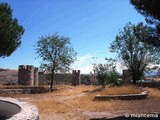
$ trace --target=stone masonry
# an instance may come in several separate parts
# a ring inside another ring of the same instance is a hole
[[[77,70],[73,70],[72,73],[58,73],[54,74],[54,81],[53,79],[54,84],[70,84],[75,85],[75,86],[80,84],[81,80],[80,82],[81,77],[80,70],[76,71]],[[49,80],[48,74],[42,73],[44,72],[39,72],[39,84],[50,84],[50,78]]]
[[[130,81],[131,79],[132,81],[132,75],[130,71],[131,70],[123,70],[123,79],[125,83],[126,81],[126,83]]]
[[[75,86],[80,84],[80,70],[76,71],[77,70],[73,70],[72,73],[72,85],[74,85]]]
[[[39,78],[38,73],[38,68],[35,67],[30,65],[23,66],[25,65],[19,65],[18,74],[18,84],[21,85],[25,85],[38,86],[38,82]]]

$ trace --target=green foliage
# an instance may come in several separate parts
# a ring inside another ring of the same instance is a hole
[[[130,23],[128,23],[124,28],[123,30],[119,32],[115,39],[116,40],[111,43],[110,51],[118,54],[118,56],[119,60],[123,62],[126,67],[130,70],[131,70],[133,78],[133,82],[136,83],[136,80],[140,80],[143,75],[144,70],[146,69],[149,64],[159,64],[160,60],[160,49],[157,48],[147,44],[143,42],[141,42],[141,39],[145,39],[150,31],[149,27],[147,26],[145,26],[141,23],[137,24],[139,25],[134,25]]]
[[[110,64],[94,64],[94,69],[98,82],[98,84],[103,85],[103,86],[107,84],[111,84],[118,85],[119,83],[119,78],[118,80],[119,75],[115,68],[116,68],[114,64],[112,63],[108,63]]]
[[[113,71],[111,72],[109,72],[111,73],[107,75],[107,80],[108,78],[107,84],[112,84],[116,85],[120,84],[119,78],[118,80],[119,74],[117,72]]]
[[[45,36],[44,38],[43,35],[37,43],[37,47],[36,51],[39,56],[40,57],[41,57],[43,61],[40,68],[49,73],[53,73],[51,75],[51,88],[52,90],[53,80],[54,74],[58,72],[66,72],[71,69],[70,68],[71,63],[73,63],[75,59],[76,55],[76,54],[70,44],[70,39],[68,37],[60,36],[56,33],[53,35]]]
[[[160,11],[159,13],[160,9],[160,0],[130,0],[131,3],[137,11],[141,14],[145,16],[146,22],[152,25],[152,31],[149,33],[151,34],[147,34],[148,38],[149,39],[146,39],[143,41],[153,45],[157,47],[160,47],[160,36],[159,38],[160,34]]]
[[[134,5],[135,9],[140,13],[146,17],[146,21],[150,23],[158,23],[156,22],[160,21],[160,15],[159,10],[160,12],[160,6],[159,8],[160,4],[160,1],[158,0],[130,0],[131,4]]]
[[[22,26],[18,24],[18,21],[15,17],[13,20],[12,15],[12,10],[10,6],[6,3],[0,3],[0,57],[6,57],[11,55],[16,49],[16,48],[20,46],[21,42],[21,39],[20,41],[22,34],[23,36],[24,30]]]
[[[91,77],[91,75],[86,74],[82,74],[81,77],[81,84],[89,85],[92,84]]]

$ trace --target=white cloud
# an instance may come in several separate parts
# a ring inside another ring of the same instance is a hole
[[[78,56],[76,61],[75,62],[72,66],[73,69],[77,70],[81,70],[81,73],[90,73],[91,70],[92,72],[92,60],[93,56],[89,53],[88,53],[83,56]]]
[[[92,63],[96,63],[97,64],[101,63],[103,64],[107,62],[105,59],[106,58],[97,58],[95,57],[89,53],[88,53],[83,56],[78,56],[76,61],[75,62],[72,66],[72,69],[77,70],[81,70],[81,73],[84,74],[90,74],[88,73],[93,72],[93,67]],[[128,69],[120,63],[117,63],[116,66],[117,66],[116,68],[119,73],[122,73],[123,68],[124,69]],[[94,57],[94,59],[92,58]]]
[[[124,69],[127,69],[125,66],[118,62],[117,64],[116,62],[116,66],[117,72],[122,73]]]
[[[93,59],[94,56],[90,53],[88,53],[83,56],[78,56],[76,61],[75,62],[72,66],[73,69],[77,70],[81,70],[81,73],[86,74],[90,74],[88,73],[93,72],[93,68],[92,64],[95,63],[104,63],[105,61],[105,59],[103,58],[96,58],[96,57]]]
[[[91,71],[93,74],[93,66],[92,65],[88,65],[80,68],[82,74],[89,74]]]

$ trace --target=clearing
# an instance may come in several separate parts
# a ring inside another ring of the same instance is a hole
[[[76,87],[68,85],[59,85],[55,86],[57,90],[53,92],[41,94],[23,94],[9,95],[9,97],[13,97],[19,99],[19,100],[24,101],[30,102],[34,104],[38,107],[40,115],[40,120],[87,120],[91,118],[99,117],[107,117],[107,118],[126,115],[124,114],[127,113],[131,114],[136,113],[138,114],[143,113],[153,113],[157,112],[160,113],[160,90],[155,88],[142,88],[129,85],[127,86],[115,87],[111,87],[101,88],[101,86],[89,86],[81,85]],[[95,95],[100,94],[120,94],[137,93],[143,91],[141,90],[145,90],[149,91],[149,95],[146,99],[142,100],[118,100],[98,101],[93,101]]]

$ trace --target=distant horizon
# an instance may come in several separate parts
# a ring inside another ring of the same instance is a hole
[[[153,77],[157,75],[158,71],[157,70],[150,70],[150,73],[148,73],[144,71],[145,74],[145,77]],[[3,69],[3,70],[15,70],[15,71],[18,71],[18,66],[17,69],[11,69],[11,68],[0,68],[0,70]],[[84,74],[84,75],[90,75],[90,73],[81,73],[83,75]],[[123,73],[120,73],[118,72],[120,75],[123,75]],[[72,73],[72,70],[70,70],[70,73]],[[0,71],[0,72],[2,72]],[[39,72],[41,72],[39,71]],[[82,72],[82,71],[81,71]],[[59,74],[59,73],[58,73]]]

